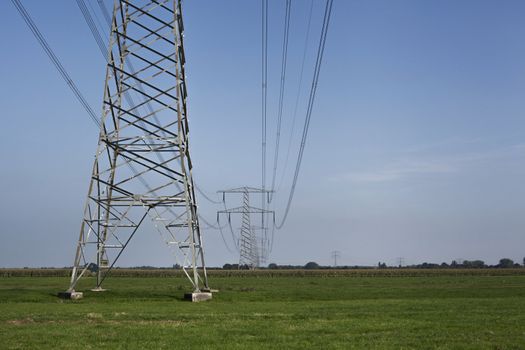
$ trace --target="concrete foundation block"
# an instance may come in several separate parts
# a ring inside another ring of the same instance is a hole
[[[83,293],[81,292],[77,292],[73,291],[71,292],[67,291],[65,292],[60,292],[58,293],[58,297],[64,299],[76,300],[84,298],[83,297]]]
[[[194,292],[190,293],[186,293],[184,296],[185,299],[194,302],[199,302],[208,300],[212,299],[212,293],[208,292]]]

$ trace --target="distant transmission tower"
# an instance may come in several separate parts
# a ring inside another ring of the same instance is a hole
[[[193,286],[192,300],[211,297],[208,286],[194,187],[188,137],[189,129],[186,101],[185,62],[181,0],[116,0],[113,11],[104,93],[102,118],[97,151],[93,167],[69,288],[62,296],[73,298],[83,297],[81,293],[75,291],[78,281],[88,271],[96,274],[96,290],[102,290],[102,284],[145,219],[149,218],[173,252],[176,260]]]
[[[266,261],[266,257],[268,250],[268,246],[267,227],[257,227],[251,225],[251,214],[259,214],[263,216],[270,214],[274,215],[272,211],[250,206],[250,193],[262,194],[263,198],[268,195],[272,191],[249,187],[242,187],[232,189],[219,191],[223,196],[224,203],[226,193],[233,194],[242,194],[242,206],[223,210],[217,212],[218,220],[221,214],[228,214],[228,220],[231,225],[231,214],[241,214],[241,224],[239,238],[239,242],[236,242],[239,249],[239,267],[247,266],[251,269],[259,267],[261,263]],[[257,235],[255,231],[262,231],[261,235]]]
[[[331,254],[331,256],[333,260],[333,266],[336,267],[338,266],[337,262],[340,257],[341,254],[340,251],[332,251]]]

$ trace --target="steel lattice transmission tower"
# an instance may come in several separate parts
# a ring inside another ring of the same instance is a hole
[[[251,214],[269,215],[268,214],[274,215],[274,212],[264,209],[250,206],[250,193],[260,194],[264,197],[269,195],[272,191],[251,187],[242,187],[232,189],[219,191],[223,196],[223,202],[225,202],[225,196],[227,193],[232,194],[242,194],[242,206],[223,210],[217,212],[217,222],[221,214],[227,214],[229,223],[231,223],[231,214],[241,214],[241,224],[239,237],[239,241],[236,245],[239,251],[239,266],[247,266],[252,269],[259,267],[261,263],[264,259],[266,254],[267,237],[266,236],[267,228],[263,227],[256,227],[251,225]],[[257,236],[256,231],[260,229],[263,233],[260,238]]]
[[[243,209],[242,214],[240,236],[240,256],[239,265],[246,265],[254,267],[259,265],[259,252],[258,250],[256,236],[251,224],[250,217],[249,193],[245,190],[243,193]]]
[[[208,285],[192,175],[192,165],[189,148],[189,131],[186,101],[185,64],[181,0],[116,0],[114,5],[105,82],[102,118],[97,151],[93,167],[68,293],[75,293],[75,285],[87,271],[96,272],[96,290],[100,290],[103,282],[145,219],[151,219],[167,245],[172,248],[175,257],[192,284],[194,292],[208,289]]]
[[[336,250],[331,252],[331,256],[333,260],[333,267],[337,267],[338,266],[337,262],[338,260],[341,256],[341,252]]]

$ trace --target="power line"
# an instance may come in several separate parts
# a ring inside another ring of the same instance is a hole
[[[97,2],[106,21],[109,26],[111,26],[111,17],[103,1],[104,0],[97,0]]]
[[[231,254],[235,254],[235,253],[229,246],[224,236],[224,234],[222,230],[222,228],[219,224],[219,229],[221,237],[229,253],[230,252]],[[235,244],[235,242],[234,241],[234,245],[237,249],[237,253],[238,252],[238,248]]]
[[[277,121],[276,142],[273,169],[271,191],[275,191],[275,183],[278,164],[280,140],[281,127],[282,121],[282,117],[284,101],[284,96],[286,75],[288,44],[290,22],[291,4],[291,0],[286,0],[286,5],[284,31],[281,65],[281,75],[279,96],[278,113]],[[270,201],[272,197],[270,194]]]
[[[207,195],[206,194],[200,187],[195,184],[195,187],[196,189],[205,199],[214,204],[219,204],[222,202],[220,201],[214,200]]]
[[[268,56],[267,52],[268,40],[268,0],[262,0],[262,189],[266,188],[265,187],[266,167],[266,146],[267,102],[267,64]]]
[[[261,184],[262,182],[261,189],[265,191],[266,185],[266,149],[267,105],[267,74],[268,70],[267,67],[268,55],[267,51],[268,45],[268,0],[262,0],[261,5],[262,3],[262,114],[262,149]],[[263,230],[264,239],[267,239],[267,233],[265,229],[265,216],[264,213],[261,217],[261,226]],[[262,209],[266,209],[266,201],[263,195],[262,198]]]
[[[273,215],[273,222],[271,234],[271,238],[270,238],[269,243],[268,256],[273,251],[273,247],[275,231],[276,226],[275,223],[275,215]]]
[[[280,181],[278,186],[276,192],[278,192],[282,184],[285,177],[288,166],[288,162],[290,154],[292,141],[295,128],[298,111],[299,101],[301,94],[302,87],[303,83],[304,70],[308,45],[311,29],[311,20],[312,18],[314,1],[311,0],[308,19],[306,27],[306,33],[303,52],[298,85],[297,93],[294,106],[294,110],[292,120],[292,124],[289,137],[284,167]]]
[[[265,181],[266,177],[266,142],[267,110],[267,66],[268,56],[267,52],[268,40],[268,0],[262,0],[262,185],[261,189],[265,189],[266,185]]]
[[[94,38],[100,50],[106,61],[108,61],[108,49],[98,30],[89,10],[88,9],[84,1],[85,0],[76,0],[76,2],[83,15],[84,18]]]
[[[288,144],[287,151],[281,178],[276,193],[280,189],[284,179],[288,165],[288,162],[290,154],[292,140],[295,127],[300,95],[301,93],[304,73],[304,69],[308,47],[309,38],[311,30],[311,22],[313,11],[313,6],[314,2],[311,0],[307,24],[306,27],[306,33],[303,52],[301,65],[299,82],[298,87],[295,103],[291,129]],[[272,227],[271,236],[269,244],[269,255],[273,250],[274,238],[276,225],[275,224],[275,218],[274,223]]]
[[[239,251],[239,245],[238,240],[235,236],[231,222],[231,215],[228,215],[228,224],[230,232],[232,237],[232,241],[234,242],[235,248],[236,246],[238,253]],[[226,204],[225,193],[223,193],[223,201],[222,199],[223,206],[225,211],[229,209],[227,208]],[[217,221],[220,227],[219,217],[220,217],[218,213],[217,216]]]
[[[100,28],[104,28],[104,26],[101,21],[98,15],[97,14],[92,1],[88,1],[87,3],[92,12],[94,16],[96,21],[98,24]]]
[[[294,195],[300,170],[310,123],[314,100],[315,100],[316,93],[320,70],[325,46],[327,33],[332,10],[333,0],[327,0],[326,3],[323,21],[316,60],[310,93],[302,136],[301,142],[298,154],[293,180],[284,215],[282,221],[277,226],[278,230],[282,227],[286,221]]]
[[[216,230],[220,230],[225,227],[227,226],[225,225],[221,227],[219,223],[217,221],[217,225],[215,225],[211,223],[202,216],[199,213],[199,219],[201,219],[207,226],[207,228],[216,229]]]
[[[13,4],[16,8],[41,46],[56,68],[61,76],[71,89],[77,99],[88,113],[93,122],[100,128],[101,122],[92,109],[80,91],[59,60],[51,49],[49,45],[27,11],[19,0],[11,0]]]

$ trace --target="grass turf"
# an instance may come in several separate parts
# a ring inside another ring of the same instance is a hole
[[[470,276],[394,277],[293,277],[284,275],[276,277],[216,277],[211,279],[211,287],[221,289],[211,301],[193,304],[182,300],[182,296],[189,286],[187,281],[179,277],[161,278],[108,278],[104,286],[108,291],[101,293],[89,292],[94,280],[84,279],[78,289],[85,292],[85,298],[79,301],[66,301],[56,298],[56,292],[64,289],[68,282],[66,277],[26,277],[0,278],[0,348],[11,349],[36,348],[40,349],[103,348],[117,349],[172,348],[201,349],[420,349],[525,349],[525,276]]]

